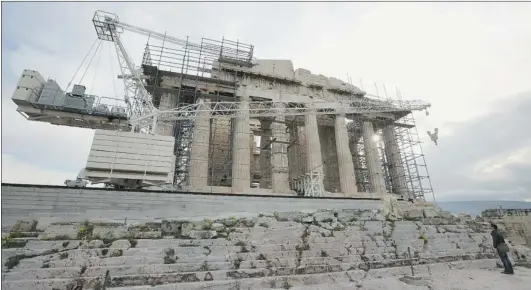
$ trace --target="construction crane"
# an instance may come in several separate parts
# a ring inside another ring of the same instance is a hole
[[[152,120],[152,126],[150,132],[154,132],[158,118],[171,121],[194,118],[198,116],[205,116],[205,114],[189,114],[193,112],[199,112],[203,110],[219,112],[213,116],[208,114],[209,118],[217,116],[241,114],[241,106],[233,102],[216,102],[214,106],[207,106],[201,103],[164,111],[160,111],[153,106],[152,98],[144,86],[143,79],[123,45],[120,34],[125,30],[159,39],[182,46],[189,50],[206,51],[212,54],[222,55],[222,51],[232,49],[213,45],[205,46],[197,44],[143,28],[121,22],[116,14],[100,11],[96,11],[93,22],[99,39],[114,42],[119,60],[120,69],[123,77],[125,92],[125,99],[129,106],[130,120],[132,127],[148,124],[147,120]],[[395,101],[380,102],[364,99],[350,102],[344,113],[401,112],[406,112],[414,110],[422,110],[427,108],[431,105],[421,101]],[[248,106],[243,106],[249,109],[249,117],[262,117],[280,115],[306,115],[306,110],[284,104],[287,110],[281,111],[274,109],[277,102],[250,102]],[[317,114],[334,114],[328,109],[336,109],[343,105],[335,106],[331,103],[323,102],[313,104],[318,109]],[[245,62],[252,63],[252,54],[246,55],[233,51],[238,58],[243,57]]]
[[[171,109],[158,109],[153,102],[153,97],[146,88],[146,76],[141,73],[128,53],[121,39],[124,31],[129,31],[183,47],[188,51],[195,51],[217,57],[217,62],[225,62],[248,68],[253,66],[253,45],[241,50],[221,45],[200,43],[201,45],[147,29],[121,22],[116,14],[100,11],[96,11],[92,20],[98,39],[113,43],[117,55],[120,74],[124,87],[123,105],[110,106],[99,102],[102,98],[85,94],[85,86],[75,84],[72,92],[63,92],[53,80],[45,81],[37,71],[25,70],[12,100],[20,106],[16,109],[29,120],[47,122],[52,124],[118,131],[131,131],[155,136],[157,124],[174,122],[180,120],[192,120],[198,118],[218,118],[245,114],[251,118],[261,117],[292,116],[311,114],[337,114],[338,109],[347,116],[351,114],[393,114],[398,118],[416,110],[424,110],[432,105],[422,101],[381,101],[358,96],[339,101],[314,99],[312,103],[313,111],[300,104],[277,101],[260,101],[238,102],[215,102],[211,105],[200,103],[182,106]],[[52,96],[50,92],[52,86],[58,93]],[[199,114],[204,111],[215,112],[215,114]],[[285,108],[279,111],[279,107]]]
[[[343,108],[345,114],[381,113],[403,113],[419,110],[424,110],[432,105],[419,100],[407,101],[385,101],[362,98],[349,99],[342,101],[329,101],[316,99],[313,103],[316,110],[309,112],[299,106],[287,103],[283,104],[286,110],[278,110],[274,109],[277,102],[256,102],[250,101],[247,106],[241,106],[234,102],[216,102],[212,107],[204,104],[194,104],[167,110],[158,110],[153,103],[153,97],[146,89],[144,82],[147,77],[140,73],[126,49],[121,39],[121,35],[125,30],[179,45],[186,46],[186,50],[202,50],[225,59],[230,58],[231,62],[243,65],[252,66],[252,45],[247,52],[240,51],[214,44],[200,45],[150,30],[121,22],[116,14],[100,11],[96,11],[92,20],[99,39],[112,42],[115,47],[124,88],[124,97],[121,101],[125,103],[124,109],[117,104],[111,111],[114,115],[99,109],[99,96],[86,95],[84,86],[74,84],[74,90],[70,93],[62,93],[63,103],[54,102],[50,104],[38,101],[46,82],[38,72],[29,70],[23,71],[23,76],[35,78],[31,84],[19,83],[18,89],[26,90],[14,95],[13,101],[19,105],[18,111],[24,115],[27,119],[61,125],[100,129],[141,131],[139,132],[154,134],[158,118],[162,121],[171,121],[197,118],[206,115],[191,113],[205,110],[218,112],[212,118],[220,117],[228,115],[238,115],[242,113],[242,107],[249,108],[249,117],[284,116],[311,114],[335,114],[337,109]],[[69,104],[72,98],[81,99],[93,106],[74,106]],[[54,81],[48,80],[54,87],[60,88]],[[226,56],[225,52],[230,52],[231,57]],[[125,116],[120,114],[125,110]],[[59,98],[54,96],[55,101]]]

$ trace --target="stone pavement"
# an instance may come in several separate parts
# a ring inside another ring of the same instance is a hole
[[[415,275],[439,275],[461,269],[496,269],[496,256],[492,248],[488,223],[464,222],[432,208],[406,210],[402,218],[391,220],[378,210],[322,210],[314,213],[278,212],[253,217],[195,221],[181,219],[123,223],[95,220],[83,222],[42,224],[38,221],[19,221],[9,234],[2,234],[2,289],[74,289],[77,284],[83,289],[310,289],[372,289],[429,289],[413,287],[396,279],[412,273],[410,263],[414,264]],[[400,286],[377,288],[387,279]]]

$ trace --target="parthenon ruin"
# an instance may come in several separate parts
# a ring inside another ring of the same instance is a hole
[[[142,66],[147,83],[146,89],[153,95],[155,105],[162,111],[199,103],[203,109],[192,113],[198,116],[193,120],[158,121],[156,128],[156,134],[176,137],[174,186],[193,192],[240,193],[284,195],[337,196],[356,198],[379,198],[385,193],[391,193],[406,200],[421,198],[432,189],[426,174],[420,171],[424,165],[411,109],[402,109],[357,113],[348,110],[355,101],[381,106],[390,100],[368,95],[358,87],[336,78],[313,74],[307,69],[295,69],[291,60],[276,60],[256,59],[252,57],[253,46],[224,40],[220,42],[203,39],[200,48],[192,51],[150,44],[146,45]],[[250,104],[257,104],[279,114],[250,114]],[[210,55],[204,48],[215,42],[225,48],[221,55]],[[230,101],[238,110],[238,114],[224,114],[223,105]],[[299,115],[284,113],[293,109],[303,112]]]

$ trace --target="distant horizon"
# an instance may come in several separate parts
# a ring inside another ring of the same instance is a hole
[[[481,200],[477,201],[440,201],[436,203],[444,210],[457,214],[464,212],[468,213],[472,215],[480,215],[485,210],[492,209],[496,209],[500,207],[500,205],[502,209],[531,209],[531,202],[527,201],[509,200]]]
[[[531,200],[445,200],[443,201],[437,201],[437,203],[458,202],[520,202],[531,203]]]

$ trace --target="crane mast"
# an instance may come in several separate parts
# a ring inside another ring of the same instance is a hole
[[[139,72],[124,46],[120,37],[122,25],[119,21],[118,16],[114,14],[97,10],[94,15],[93,22],[98,38],[102,40],[114,42],[121,74],[124,76],[130,75],[131,77],[123,77],[124,87],[124,98],[128,107],[128,116],[133,129],[138,126],[137,119],[149,114],[153,120],[150,132],[154,132],[156,125],[157,110],[152,103],[152,98],[145,87]]]

